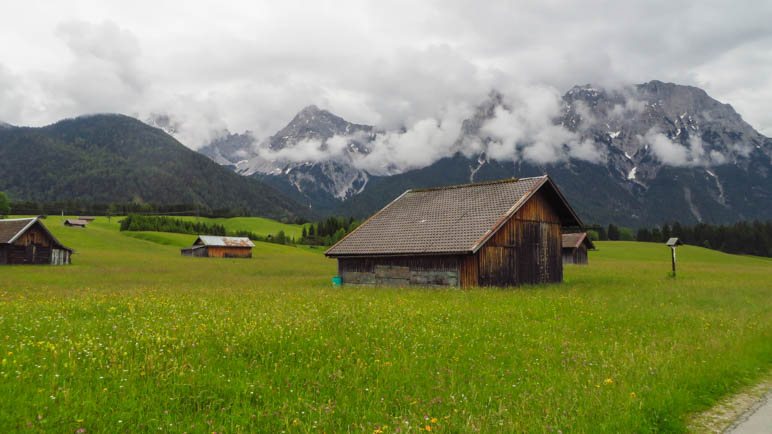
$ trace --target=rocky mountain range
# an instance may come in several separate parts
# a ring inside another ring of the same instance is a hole
[[[564,145],[565,156],[547,162],[528,157],[528,137],[513,147],[518,154],[502,158],[495,148],[501,144],[492,126],[508,122],[502,115],[518,109],[494,91],[463,124],[453,148],[457,152],[422,168],[394,173],[373,172],[359,168],[356,161],[370,152],[379,131],[372,126],[353,124],[313,105],[302,110],[286,127],[261,143],[249,135],[230,134],[201,150],[220,164],[231,166],[238,173],[260,179],[321,214],[368,216],[408,188],[482,181],[547,173],[555,179],[585,222],[622,224],[634,227],[662,223],[666,221],[726,223],[742,219],[772,218],[772,140],[755,131],[731,106],[715,100],[700,88],[653,81],[640,85],[614,89],[577,85],[562,96],[560,113],[551,124],[574,143]]]

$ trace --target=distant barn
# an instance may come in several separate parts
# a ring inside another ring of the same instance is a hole
[[[0,265],[35,264],[66,265],[71,263],[72,249],[63,246],[37,218],[25,218],[21,219],[10,219],[0,220]]]
[[[79,215],[78,220],[83,220],[87,222],[88,223],[93,222],[95,219],[95,217],[91,216],[80,216]]]
[[[562,226],[581,226],[580,220],[550,178],[545,176],[439,188],[408,190],[328,250],[326,256],[338,259],[338,273],[343,284],[396,285],[435,285],[465,287],[482,286],[511,286],[549,282],[561,282],[563,277],[561,256]]]
[[[563,234],[562,239],[562,255],[564,264],[577,264],[584,265],[588,264],[588,250],[595,250],[595,247],[590,238],[588,237],[586,232],[579,233]]]
[[[241,237],[206,236],[200,235],[191,247],[181,249],[182,256],[197,257],[239,258],[252,258],[252,253],[253,243],[249,238]]]
[[[65,226],[80,227],[85,228],[88,223],[86,220],[78,219],[66,219],[64,223]]]

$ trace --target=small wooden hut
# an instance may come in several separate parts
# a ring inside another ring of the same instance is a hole
[[[0,220],[0,265],[35,264],[65,265],[71,263],[72,249],[63,246],[51,233],[38,218],[23,218],[21,219],[10,219]]]
[[[562,234],[562,256],[563,264],[571,264],[588,265],[588,250],[595,250],[595,247],[590,238],[588,237],[586,232],[577,233]]]
[[[95,219],[95,217],[91,216],[80,216],[79,215],[78,220],[82,220],[87,222],[88,223],[93,222]]]
[[[562,281],[561,235],[563,226],[581,226],[581,222],[551,179],[545,176],[439,188],[408,190],[324,253],[338,260],[338,272],[342,284],[397,285],[435,285],[465,287],[482,286],[509,286]]]
[[[85,228],[88,223],[87,221],[80,219],[66,219],[64,223],[65,226],[78,227]]]
[[[251,258],[252,254],[253,242],[248,238],[242,237],[208,236],[202,235],[196,239],[192,246],[181,249],[182,256],[197,257],[239,258]]]

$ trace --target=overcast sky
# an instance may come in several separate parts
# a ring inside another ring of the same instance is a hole
[[[504,91],[532,86],[562,94],[574,84],[620,85],[656,79],[699,86],[719,101],[730,103],[751,125],[770,137],[772,131],[772,2],[652,1],[519,1],[400,1],[210,2],[176,1],[30,1],[5,3],[0,10],[0,120],[18,125],[44,125],[65,117],[101,112],[119,112],[145,118],[151,113],[166,113],[178,119],[184,129],[183,142],[196,148],[221,129],[239,132],[250,129],[261,139],[280,129],[302,107],[314,103],[349,120],[389,129],[463,111],[479,103],[492,88]]]

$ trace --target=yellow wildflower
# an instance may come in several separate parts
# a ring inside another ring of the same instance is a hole
[[[608,378],[604,380],[604,383],[609,384],[613,383],[613,380],[610,378]]]

